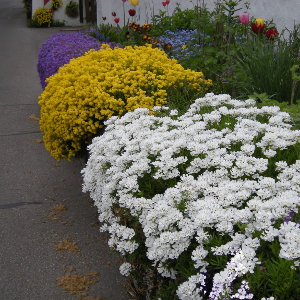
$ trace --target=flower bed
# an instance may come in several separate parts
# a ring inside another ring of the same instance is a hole
[[[293,128],[292,118],[278,107],[289,112],[299,124],[299,109],[296,103],[299,95],[299,27],[292,31],[288,39],[281,39],[274,24],[246,13],[236,15],[238,2],[220,1],[224,3],[211,13],[203,6],[184,12],[179,7],[171,17],[163,10],[152,19],[153,24],[140,25],[132,21],[121,29],[119,16],[113,11],[115,26],[104,24],[79,34],[58,35],[47,41],[41,50],[39,60],[41,83],[45,89],[40,98],[41,112],[41,129],[44,133],[45,148],[58,160],[62,158],[71,159],[85,149],[87,141],[103,132],[101,128],[107,126],[103,135],[94,139],[90,148],[91,156],[84,171],[84,192],[90,192],[98,208],[102,229],[110,234],[109,246],[122,254],[125,261],[120,268],[121,274],[128,276],[135,285],[140,298],[162,300],[218,300],[241,299],[278,300],[299,300],[300,290],[300,221],[299,202],[300,164],[299,155],[300,133]],[[153,44],[148,46],[119,48],[100,46],[106,40],[129,45]],[[218,95],[210,94],[198,99],[189,107],[191,100],[203,95],[209,86]],[[231,93],[241,99],[249,96],[258,100],[236,101],[225,93]],[[190,70],[200,70],[213,79],[214,85],[203,77],[203,73]],[[131,9],[128,13],[133,19],[138,11]],[[161,4],[167,9],[169,0]],[[86,34],[91,34],[100,41],[90,38]],[[70,38],[70,47],[65,45]]]
[[[94,139],[90,149],[91,155],[86,167],[82,172],[84,179],[84,191],[89,192],[98,209],[102,230],[110,233],[109,245],[123,255],[126,261],[120,268],[123,275],[141,279],[148,273],[149,286],[138,285],[150,299],[261,299],[265,296],[279,300],[299,299],[300,215],[298,210],[300,202],[300,162],[299,157],[300,131],[291,130],[291,117],[276,106],[257,108],[254,100],[241,101],[233,99],[228,95],[208,94],[194,102],[184,115],[178,117],[176,109],[158,116],[149,114],[149,109],[138,109],[119,118],[113,117],[105,123],[107,127],[103,135]],[[164,111],[165,107],[156,107],[155,110]]]
[[[47,84],[46,79],[56,73],[57,73],[59,68],[66,64],[68,64],[71,59],[81,56],[86,52],[92,49],[99,50],[102,44],[100,42],[89,35],[82,32],[76,32],[74,33],[57,33],[53,35],[41,46],[38,57],[38,63],[37,67],[41,85],[44,89]],[[112,43],[108,43],[112,48],[116,47],[121,47],[121,44]]]
[[[166,104],[169,89],[203,91],[211,84],[211,80],[204,80],[203,73],[184,69],[176,60],[169,59],[163,51],[151,48],[151,46],[116,48],[112,49],[105,45],[98,51],[92,50],[73,60],[59,69],[58,73],[46,79],[47,85],[40,97],[41,113],[40,122],[46,149],[50,151],[51,155],[57,159],[65,158],[69,160],[77,155],[85,146],[88,139],[98,134],[99,129],[103,127],[103,122],[113,116],[120,116],[127,112],[140,107],[152,109],[152,107]]]

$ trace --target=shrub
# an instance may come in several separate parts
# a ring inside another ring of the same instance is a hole
[[[37,67],[40,79],[40,83],[44,89],[47,84],[45,80],[52,75],[56,73],[60,67],[64,65],[69,63],[70,59],[78,57],[83,55],[83,54],[91,49],[99,50],[102,44],[98,41],[87,34],[83,32],[76,32],[74,33],[58,33],[54,34],[41,46],[38,57],[38,63]],[[121,45],[109,43],[112,48],[115,46],[119,46]]]
[[[37,8],[34,14],[33,18],[40,26],[44,25],[48,25],[51,22],[52,18],[52,14],[51,10],[44,7],[39,7],[41,8]]]
[[[175,110],[162,117],[149,114],[149,109],[138,109],[119,118],[113,117],[105,123],[107,127],[103,135],[94,139],[89,149],[92,153],[83,172],[85,192],[89,191],[99,211],[99,219],[103,225],[100,229],[110,233],[109,246],[123,254],[127,261],[120,268],[122,274],[139,281],[138,289],[144,293],[142,298],[171,300],[178,299],[261,299],[265,297],[274,297],[278,300],[299,299],[300,273],[299,265],[300,251],[300,196],[300,162],[299,157],[300,131],[291,130],[291,117],[276,106],[256,108],[254,100],[241,101],[233,99],[228,95],[208,95],[195,101],[184,115],[178,116]],[[147,287],[142,279],[147,278]]]
[[[179,92],[183,89],[189,89],[203,91],[207,86],[211,85],[211,81],[203,79],[203,73],[184,69],[176,60],[169,59],[163,51],[146,46],[118,48],[112,49],[107,45],[103,45],[100,51],[91,50],[83,56],[71,60],[69,64],[60,68],[58,73],[46,79],[47,85],[40,97],[41,113],[40,123],[44,136],[45,147],[57,160],[64,158],[70,159],[78,154],[90,137],[97,135],[105,120],[113,116],[120,116],[139,107],[147,108],[151,110],[153,106],[160,106],[166,104],[168,99],[168,89],[177,88]]]

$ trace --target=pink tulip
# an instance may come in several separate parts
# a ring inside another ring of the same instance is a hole
[[[238,15],[239,17],[240,22],[244,25],[246,25],[249,21],[250,17],[250,13],[243,13]]]

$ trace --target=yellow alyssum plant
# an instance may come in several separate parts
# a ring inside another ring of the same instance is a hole
[[[33,18],[37,21],[39,25],[41,25],[45,23],[50,23],[52,19],[52,14],[51,10],[44,7],[38,7],[35,12]]]
[[[75,157],[89,139],[99,133],[99,129],[103,126],[103,122],[113,116],[120,116],[137,108],[147,108],[151,109],[155,106],[161,106],[167,104],[168,89],[175,86],[180,87],[184,86],[201,91],[211,84],[211,80],[204,80],[203,73],[185,69],[173,59],[169,59],[164,51],[151,47],[151,45],[120,48],[111,49],[108,45],[103,45],[99,51],[91,50],[83,56],[73,59],[67,64],[60,68],[57,74],[51,76],[46,80],[48,84],[39,98],[39,103],[41,107],[40,128],[44,133],[43,139],[46,148],[56,160],[63,158],[70,160]]]

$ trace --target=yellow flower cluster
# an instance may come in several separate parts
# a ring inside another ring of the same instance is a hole
[[[52,0],[52,5],[53,9],[57,9],[58,7],[62,6],[62,0]]]
[[[34,18],[38,23],[40,25],[51,22],[52,18],[52,14],[51,10],[44,7],[39,7],[41,8],[37,8],[34,14]]]
[[[51,155],[58,160],[65,158],[69,160],[80,151],[88,139],[98,134],[103,122],[112,116],[120,116],[139,107],[151,109],[155,106],[166,105],[168,88],[176,86],[188,86],[194,89],[203,90],[207,85],[211,85],[211,81],[203,79],[203,73],[185,69],[173,59],[169,59],[164,51],[154,48],[150,45],[110,49],[105,43],[99,51],[91,50],[83,56],[73,59],[67,64],[60,68],[57,74],[51,76],[46,80],[48,83],[44,91],[39,98],[41,107],[40,127],[44,134],[44,141],[46,149],[50,151]]]

